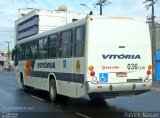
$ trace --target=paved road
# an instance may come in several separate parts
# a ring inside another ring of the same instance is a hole
[[[19,84],[15,82],[15,80],[14,76],[12,72],[1,72],[0,70],[0,113],[1,111],[0,117],[7,118],[9,118],[4,116],[15,116],[15,118],[20,118],[37,117],[48,118],[52,116],[54,118],[59,118],[63,117],[68,118],[84,118],[82,117],[89,118],[97,118],[104,117],[109,115],[115,117],[119,117],[120,114],[123,118],[123,116],[128,117],[129,113],[132,112],[159,112],[158,114],[150,114],[155,116],[160,118],[160,91],[152,91],[142,94],[143,95],[124,97],[119,97],[112,99],[108,99],[104,102],[94,103],[89,100],[88,96],[86,96],[82,98],[76,99],[70,98],[66,104],[60,102],[55,104],[50,102],[49,100],[48,93],[44,91],[34,90],[36,91],[27,93],[22,90],[20,85]],[[139,115],[142,117],[142,114]],[[130,114],[133,115],[135,114]]]

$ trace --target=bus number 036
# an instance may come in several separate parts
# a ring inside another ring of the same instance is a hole
[[[131,63],[132,64],[128,64],[127,67],[128,70],[135,70],[133,69],[137,70],[138,68],[138,64],[136,62],[135,64]]]

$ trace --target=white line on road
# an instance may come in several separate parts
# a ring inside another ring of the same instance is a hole
[[[92,118],[90,117],[85,115],[77,112],[75,114],[85,118]]]
[[[29,95],[32,97],[41,101],[45,101],[43,99],[36,97],[37,96]]]

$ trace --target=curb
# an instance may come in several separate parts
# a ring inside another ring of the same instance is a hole
[[[160,91],[160,88],[153,87],[152,86],[151,91]]]
[[[152,89],[150,90],[159,91],[160,91],[160,82],[155,82],[154,84],[153,82]]]

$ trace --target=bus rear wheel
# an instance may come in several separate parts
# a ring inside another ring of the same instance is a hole
[[[21,75],[21,79],[22,87],[23,91],[27,92],[29,88],[29,86],[28,88],[25,84],[24,86],[24,79],[22,73]]]
[[[56,102],[57,98],[57,94],[56,83],[54,79],[51,79],[50,83],[48,84],[50,85],[49,90],[49,95],[51,102]]]

